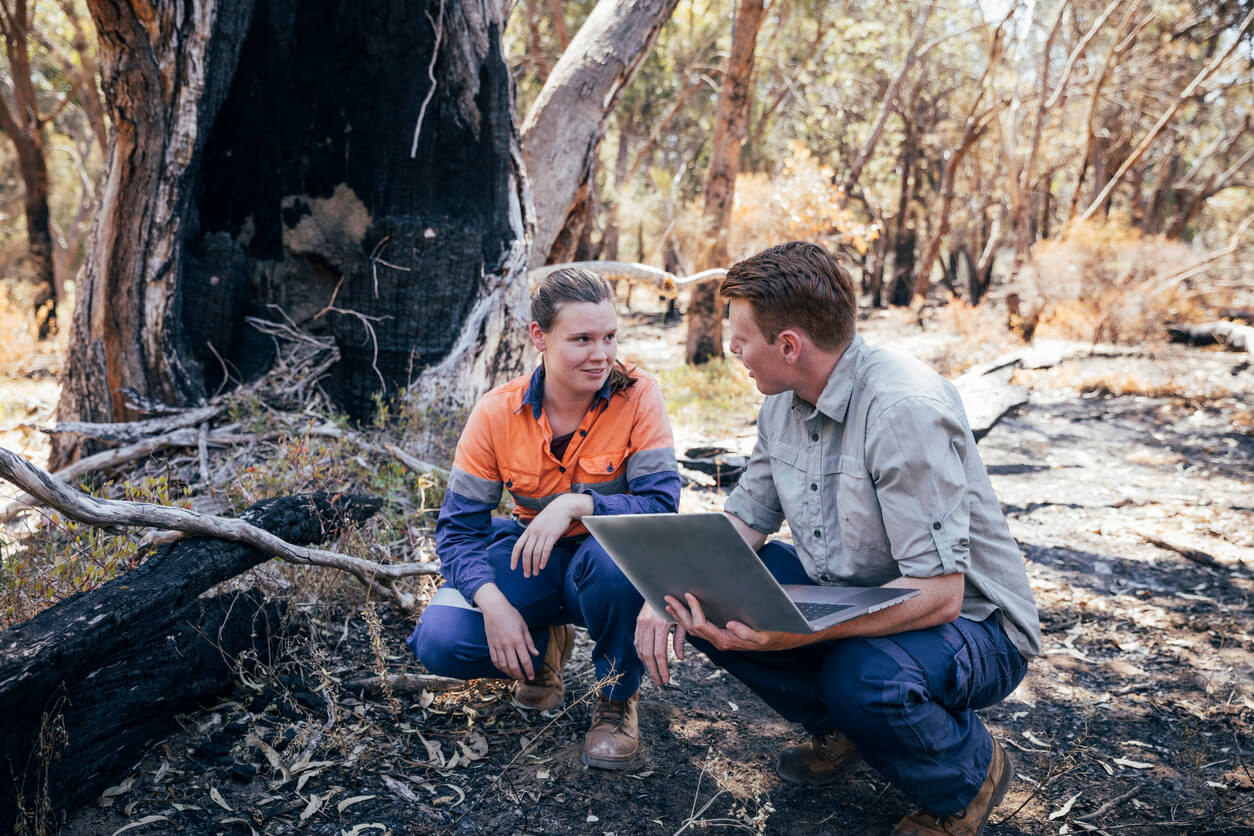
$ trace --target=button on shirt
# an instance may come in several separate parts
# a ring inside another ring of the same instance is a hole
[[[956,388],[910,355],[867,345],[859,335],[840,358],[816,404],[809,404],[791,392],[769,396],[759,412],[757,443],[745,471],[724,508],[761,533],[772,534],[787,518],[799,557],[810,578],[826,585],[877,586],[900,576],[924,578],[960,572],[966,574],[962,616],[980,622],[996,612],[1008,636],[1024,656],[1039,654],[1041,639],[1037,613],[1020,550],[1011,535],[979,454]]]

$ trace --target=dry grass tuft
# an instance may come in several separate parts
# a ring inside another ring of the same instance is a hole
[[[816,158],[801,143],[793,143],[791,156],[782,161],[780,169],[774,173],[744,172],[737,177],[732,215],[727,235],[729,260],[735,262],[772,246],[794,240],[811,241],[833,249],[848,248],[861,256],[880,233],[877,226],[859,222],[855,211],[840,205],[840,192],[832,186],[833,170]],[[677,212],[670,234],[686,261],[685,267],[699,269],[712,237],[703,220],[701,202],[692,201]]]
[[[1161,342],[1166,339],[1166,322],[1199,322],[1209,318],[1208,308],[1226,301],[1204,293],[1198,281],[1176,279],[1200,259],[1186,244],[1158,236],[1144,236],[1113,221],[1102,223],[1076,224],[1063,239],[1043,241],[1033,247],[1026,275],[1034,290],[1024,293],[1026,307],[1040,318],[1035,334],[1097,343],[1138,344]]]
[[[762,397],[743,365],[736,359],[725,359],[710,362],[700,366],[690,366],[681,363],[662,370],[658,376],[669,414],[675,424],[701,427],[704,436],[717,437],[748,425],[755,419]]]

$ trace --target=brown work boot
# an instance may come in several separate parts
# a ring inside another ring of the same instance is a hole
[[[993,753],[987,776],[975,798],[962,812],[948,816],[937,816],[920,809],[897,823],[892,832],[893,836],[980,836],[993,809],[1002,801],[1014,776],[1013,761],[997,742],[993,739]]]
[[[615,701],[601,695],[593,712],[590,727],[586,734],[581,755],[582,762],[587,766],[613,770],[625,769],[638,751],[638,693],[624,701]]]
[[[569,658],[574,644],[574,629],[569,625],[556,625],[549,628],[549,640],[544,658],[533,679],[515,683],[512,701],[518,707],[529,710],[543,711],[555,708],[562,704],[563,696],[562,668]]]
[[[827,734],[815,736],[807,743],[787,747],[780,752],[777,763],[777,773],[785,782],[799,785],[824,786],[837,782],[862,759],[851,742],[842,732],[835,731]]]

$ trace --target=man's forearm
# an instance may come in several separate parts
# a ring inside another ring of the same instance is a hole
[[[759,550],[766,541],[767,536],[753,528],[734,514],[724,512],[728,519],[732,522],[733,526],[745,541],[755,552]]]
[[[796,647],[827,641],[859,637],[868,638],[892,635],[913,630],[925,629],[954,621],[961,611],[964,582],[964,575],[958,573],[930,578],[897,578],[884,585],[920,589],[920,595],[902,603],[810,634],[793,634],[797,640],[787,646]]]

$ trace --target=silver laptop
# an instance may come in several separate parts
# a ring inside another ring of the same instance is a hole
[[[642,595],[658,613],[665,613],[665,595],[684,601],[684,593],[691,592],[698,598],[708,620],[720,626],[735,620],[756,629],[807,634],[902,602],[919,594],[919,590],[894,587],[868,588],[779,584],[722,512],[691,514],[647,514],[582,517],[583,523]]]

